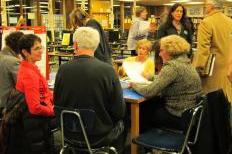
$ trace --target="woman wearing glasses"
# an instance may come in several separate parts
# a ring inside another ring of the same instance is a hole
[[[36,62],[41,60],[43,49],[41,43],[41,39],[37,36],[33,34],[27,34],[22,37],[19,41],[19,49],[20,53],[23,58],[23,60],[20,65],[18,70],[16,88],[20,92],[24,93],[25,97],[25,102],[27,109],[23,114],[24,136],[25,145],[24,149],[25,153],[35,153],[33,154],[42,153],[49,153],[51,144],[50,140],[49,119],[54,116],[53,103],[53,97],[51,92],[48,88],[46,80],[41,73],[39,69],[35,64]]]

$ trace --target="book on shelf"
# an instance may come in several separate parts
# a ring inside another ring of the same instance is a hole
[[[215,62],[216,54],[212,53],[210,53],[209,57],[206,64],[205,69],[200,71],[200,75],[203,76],[212,76]]]

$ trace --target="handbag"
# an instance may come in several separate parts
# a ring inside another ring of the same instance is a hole
[[[26,104],[24,103],[25,99],[24,94],[20,92],[15,89],[12,89],[9,93],[8,100],[7,98],[6,106],[3,111],[2,122],[0,128],[0,153],[5,154],[7,153],[8,149],[10,149],[11,145],[14,145],[14,143],[12,143],[12,137],[17,137],[22,136],[21,134],[22,132],[20,131],[23,129],[22,121],[22,117],[23,113],[26,109]],[[20,128],[22,127],[22,129],[20,130],[17,129],[21,129]]]

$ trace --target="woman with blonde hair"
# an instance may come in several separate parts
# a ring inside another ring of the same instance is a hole
[[[144,78],[148,80],[152,80],[154,75],[155,66],[154,65],[154,60],[150,58],[150,53],[152,49],[152,44],[149,40],[145,39],[144,39],[137,41],[136,48],[137,56],[129,57],[124,60],[123,65],[123,69],[121,73],[120,71],[121,76],[126,76],[128,72],[127,73],[125,69],[124,68],[127,63],[133,64],[132,63],[140,68],[142,69],[137,69],[138,73],[142,75]]]
[[[190,60],[187,56],[190,46],[188,42],[183,38],[179,36],[175,35],[171,35],[166,37],[161,38],[160,43],[160,51],[159,55],[163,61],[163,66],[158,75],[155,75],[152,83],[146,86],[132,83],[132,88],[136,91],[142,95],[147,98],[151,98],[155,96],[161,95],[162,98],[164,98],[165,102],[158,102],[156,101],[149,104],[153,105],[156,104],[156,108],[150,108],[151,112],[152,113],[146,112],[147,116],[152,117],[152,125],[168,127],[168,128],[173,127],[177,129],[182,129],[184,125],[180,118],[185,109],[187,109],[195,105],[197,97],[201,95],[202,91],[200,78],[197,72],[191,64]]]

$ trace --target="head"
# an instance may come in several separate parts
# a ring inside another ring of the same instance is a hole
[[[42,52],[43,54],[43,49],[41,43],[41,39],[37,36],[33,34],[27,34],[20,38],[18,45],[20,53],[23,59],[28,61],[32,63],[34,63],[41,60]]]
[[[85,25],[84,24],[84,23],[87,18],[89,18],[89,14],[87,12],[80,8],[75,8],[70,14],[69,16],[70,18],[71,23],[73,27],[74,28],[80,27]]]
[[[160,51],[159,55],[162,59],[164,63],[173,58],[179,55],[186,54],[189,52],[190,48],[190,44],[183,38],[177,35],[171,35],[161,38],[160,47]]]
[[[99,44],[100,40],[99,32],[96,30],[90,27],[80,27],[74,32],[73,36],[74,46],[75,51],[75,55],[79,55],[83,54],[87,55],[94,56],[94,53],[97,48]]]
[[[19,31],[14,31],[16,32],[11,32],[7,37],[6,35],[5,41],[6,45],[17,55],[19,55],[19,52],[17,43],[22,36],[24,35],[23,33]]]
[[[208,14],[213,11],[217,9],[222,9],[223,7],[224,0],[205,0],[205,8],[204,6],[205,10],[205,13]]]
[[[152,49],[152,44],[149,40],[145,39],[141,39],[143,40],[140,40],[137,42],[136,49],[138,56],[138,57],[143,58],[147,58],[149,56]]]
[[[146,8],[144,7],[140,7],[136,8],[136,13],[135,11],[136,17],[144,19],[144,20],[148,18],[147,17],[148,13]]]
[[[168,15],[168,20],[172,21],[174,20],[180,22],[182,22],[182,19],[183,21],[186,15],[186,10],[182,4],[177,3],[173,5],[170,9]]]

